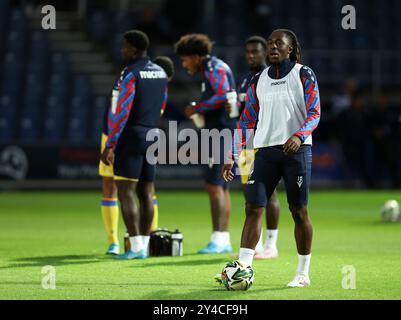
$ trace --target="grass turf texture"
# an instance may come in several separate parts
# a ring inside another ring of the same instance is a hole
[[[379,208],[388,199],[400,199],[399,193],[383,192],[312,192],[310,198],[310,213],[314,228],[313,253],[311,267],[311,288],[290,289],[285,286],[293,277],[297,262],[292,222],[283,192],[279,193],[282,211],[280,219],[278,245],[280,257],[276,260],[254,261],[255,282],[252,288],[246,292],[228,291],[213,281],[213,276],[221,271],[227,261],[232,260],[230,254],[208,255],[199,255],[195,252],[207,243],[211,233],[211,220],[206,192],[159,192],[160,227],[180,228],[184,235],[184,257],[161,257],[132,261],[116,261],[104,255],[107,245],[99,208],[100,195],[94,192],[48,193],[0,193],[0,299],[264,299],[401,299],[401,224],[384,223],[380,221]],[[238,192],[232,192],[231,238],[234,250],[238,250],[244,217],[242,195]],[[56,290],[46,290],[41,287],[42,269],[46,264],[56,267]],[[353,264],[356,270],[356,290],[346,290],[342,289],[342,267]],[[120,240],[125,230],[120,218]]]

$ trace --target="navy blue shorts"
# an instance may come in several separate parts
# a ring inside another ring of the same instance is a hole
[[[121,151],[115,153],[114,168],[114,179],[117,180],[144,181],[149,182],[153,182],[155,179],[156,169],[156,165],[148,163],[146,159],[146,154],[131,154],[123,150],[119,150]]]
[[[156,170],[155,159],[151,159],[152,164],[148,162],[146,158],[146,151],[149,144],[145,141],[146,133],[141,132],[138,128],[124,131],[120,138],[115,151],[114,168],[114,180],[124,180],[153,182],[155,179]],[[147,131],[140,129],[145,132]]]
[[[284,180],[288,204],[295,207],[300,208],[308,204],[308,195],[311,177],[312,150],[310,145],[302,145],[296,154],[285,155],[281,146],[276,146],[264,148],[260,148],[255,155],[254,167],[249,177],[246,188],[246,202],[249,204],[262,207],[265,207],[273,192],[277,186],[282,177]]]
[[[228,148],[226,151],[225,147],[230,148],[224,145],[224,141],[221,137],[220,141],[220,145],[213,145],[210,139],[209,142],[209,161],[208,165],[204,165],[205,167],[205,180],[206,184],[221,186],[225,189],[229,188],[228,187],[228,183],[222,178],[222,171],[224,164],[225,157],[228,153]]]
[[[228,189],[228,183],[222,178],[222,174],[223,164],[215,164],[205,167],[205,174],[206,178],[205,180],[206,184],[221,186],[224,188],[222,189]]]

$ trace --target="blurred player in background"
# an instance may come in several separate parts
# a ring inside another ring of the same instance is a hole
[[[246,40],[245,57],[247,63],[249,67],[249,71],[238,83],[237,90],[239,98],[240,108],[240,113],[241,115],[245,108],[245,101],[246,93],[252,78],[257,74],[264,70],[267,66],[266,62],[267,52],[267,42],[262,36],[252,36]],[[280,207],[276,191],[275,189],[266,206],[266,222],[267,226],[265,243],[263,244],[262,232],[255,250],[255,259],[269,259],[278,257],[277,242]],[[241,181],[244,187],[244,193],[245,191],[250,171],[254,160],[254,149],[244,149],[239,156],[238,166],[241,177]],[[226,108],[230,113],[230,104],[226,104]]]
[[[99,167],[99,174],[102,178],[102,196],[101,209],[103,220],[109,243],[109,247],[106,253],[117,255],[120,253],[120,248],[118,238],[118,212],[117,189],[114,179],[113,166],[112,164],[106,165],[100,160]],[[154,59],[154,62],[163,68],[167,75],[170,82],[174,75],[174,63],[168,56],[159,56]],[[109,108],[105,112],[101,142],[101,154],[104,151],[108,135],[108,125],[107,123]],[[153,191],[154,194],[153,199],[154,214],[151,227],[151,231],[155,231],[158,226],[158,201],[155,192]],[[119,88],[116,82],[115,89]],[[160,114],[163,114],[164,110],[163,108]]]
[[[251,266],[255,252],[255,247],[259,239],[264,208],[281,178],[284,179],[289,207],[295,223],[295,236],[298,254],[298,266],[295,277],[287,286],[292,287],[304,287],[310,285],[309,270],[311,255],[312,227],[308,214],[308,197],[311,173],[312,154],[311,150],[312,140],[312,133],[317,126],[320,119],[320,102],[318,85],[314,72],[309,68],[300,64],[301,58],[301,50],[296,36],[292,31],[285,29],[278,29],[273,32],[267,40],[268,58],[271,65],[253,79],[247,91],[246,104],[245,110],[240,119],[234,141],[234,157],[237,161],[242,148],[246,146],[246,131],[256,127],[253,145],[257,151],[255,155],[254,169],[249,178],[246,190],[246,218],[242,234],[239,260]],[[231,171],[233,164],[225,164],[222,176],[229,181],[235,176]]]
[[[202,95],[201,100],[195,106],[188,106],[185,110],[186,115],[190,117],[195,114],[203,114],[205,118],[205,128],[221,130],[226,128],[233,129],[235,125],[235,121],[229,118],[228,114],[224,107],[227,100],[227,92],[235,89],[235,81],[231,70],[226,63],[214,56],[210,56],[213,44],[207,35],[201,34],[189,34],[182,37],[175,45],[175,52],[180,57],[183,68],[191,75],[200,74],[202,77]],[[229,230],[229,219],[231,211],[231,203],[228,188],[228,184],[221,178],[221,171],[223,167],[224,157],[224,144],[220,145],[220,161],[217,163],[212,157],[207,167],[206,180],[206,190],[210,200],[213,229],[210,241],[206,247],[197,252],[199,253],[219,253],[232,252]],[[210,157],[210,150],[202,150],[202,152],[209,152]]]
[[[147,55],[147,49],[149,45],[149,40],[146,34],[138,30],[133,30],[125,33],[121,52],[126,65],[113,91],[111,108],[108,117],[108,137],[101,158],[106,165],[114,164],[114,178],[125,224],[129,233],[130,245],[130,250],[116,258],[123,259],[142,259],[148,256],[147,250],[149,242],[149,235],[154,213],[153,201],[154,191],[155,165],[148,162],[146,155],[147,147],[152,143],[146,141],[146,135],[148,131],[158,127],[161,112],[165,107],[167,99],[167,85],[168,79],[165,71],[158,65],[152,62]],[[140,206],[136,206],[134,197],[135,191],[138,197]]]
[[[168,79],[169,83],[173,79],[175,71],[174,64],[172,60],[169,57],[165,56],[158,56],[152,61],[161,67],[166,72]],[[158,220],[159,216],[158,207],[158,201],[154,189],[153,191],[154,197],[153,195],[154,214],[153,219],[150,231],[152,232],[156,230],[158,227]],[[162,109],[161,110],[161,116],[163,116],[165,109],[166,105],[164,104]]]

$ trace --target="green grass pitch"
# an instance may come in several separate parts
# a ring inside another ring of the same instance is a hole
[[[195,251],[207,244],[211,230],[211,221],[206,193],[200,192],[158,192],[161,227],[180,228],[184,235],[184,257],[160,257],[137,261],[116,261],[104,255],[107,244],[100,213],[100,193],[92,192],[0,193],[0,299],[217,299],[401,299],[401,224],[384,223],[380,221],[379,209],[386,199],[400,199],[400,193],[351,191],[333,192],[310,192],[310,213],[314,229],[314,234],[311,269],[311,287],[291,289],[285,286],[293,277],[297,262],[292,222],[286,203],[284,191],[279,193],[282,209],[278,237],[279,258],[273,261],[254,261],[255,279],[253,287],[245,292],[227,291],[212,280],[213,276],[221,270],[227,261],[231,260],[230,254],[210,255],[198,255]],[[241,192],[232,192],[231,238],[234,249],[238,250],[244,215],[244,202]],[[42,267],[49,265],[56,267],[56,289],[42,289]],[[342,267],[352,265],[356,272],[356,289],[342,289],[343,276]],[[124,231],[122,220],[120,219],[120,239]]]

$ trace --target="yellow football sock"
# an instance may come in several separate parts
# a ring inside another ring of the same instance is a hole
[[[116,198],[102,198],[102,204],[101,209],[104,225],[107,233],[108,239],[110,244],[114,243],[119,244],[118,237],[118,212],[119,214],[118,206],[118,202]]]
[[[157,198],[154,194],[153,198],[154,214],[152,223],[151,228],[151,232],[155,231],[158,227],[158,203]]]

